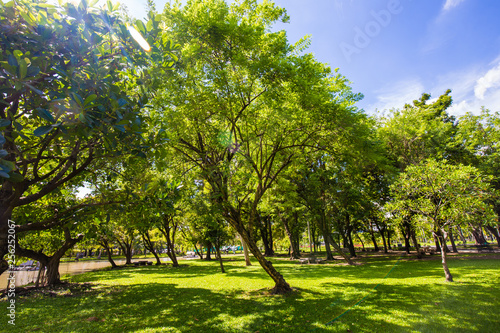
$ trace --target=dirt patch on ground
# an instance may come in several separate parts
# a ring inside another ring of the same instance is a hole
[[[53,286],[47,286],[35,288],[34,286],[22,287],[17,287],[15,291],[16,296],[27,297],[70,297],[80,296],[94,292],[93,287],[95,286],[90,283],[74,283],[64,282],[59,285]],[[7,296],[5,291],[0,294],[0,300]]]

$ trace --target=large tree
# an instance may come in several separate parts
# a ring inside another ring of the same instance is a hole
[[[0,75],[0,240],[0,274],[7,268],[4,256],[7,250],[7,225],[15,208],[35,202],[93,167],[95,161],[128,152],[140,154],[141,129],[143,121],[139,111],[146,102],[144,94],[134,92],[147,72],[144,66],[148,64],[149,59],[130,36],[129,32],[116,13],[117,6],[113,7],[109,1],[108,10],[88,7],[86,1],[82,0],[78,6],[68,3],[61,7],[39,1],[19,0],[0,4],[0,60],[2,64]],[[163,44],[149,37],[152,47],[150,56],[157,56]],[[29,227],[16,228],[18,232],[25,231],[29,228],[49,228],[54,227],[30,222]]]
[[[492,186],[498,191],[500,190],[500,113],[483,109],[479,115],[468,113],[459,119],[458,129],[456,137],[457,144],[462,144],[470,154],[469,162],[484,173],[492,176],[491,181]],[[497,215],[497,223],[492,225],[484,226],[496,237],[498,246],[500,246],[500,200],[497,199],[492,201]]]
[[[419,164],[410,166],[404,172],[400,174],[398,179],[391,187],[394,200],[390,205],[393,212],[397,212],[403,217],[409,214],[420,215],[419,219],[413,218],[414,222],[427,224],[434,235],[440,239],[442,246],[446,246],[449,228],[465,223],[471,215],[484,215],[493,214],[492,208],[485,202],[491,197],[491,190],[487,176],[483,176],[476,168],[470,166],[456,165],[451,165],[444,161],[426,160]],[[447,281],[452,283],[453,279],[446,262],[446,251],[441,250],[442,263]]]
[[[236,230],[260,264],[275,282],[274,292],[280,293],[292,290],[284,278],[262,254],[256,244],[254,232],[259,204],[265,194],[298,155],[330,147],[332,154],[351,145],[350,140],[361,116],[352,105],[360,96],[352,93],[345,78],[325,65],[316,61],[311,54],[301,54],[307,40],[290,46],[284,32],[270,32],[271,23],[288,19],[284,10],[269,2],[246,1],[229,5],[221,0],[202,1],[189,1],[182,8],[167,6],[163,14],[165,25],[169,27],[168,34],[181,44],[182,60],[171,74],[165,77],[154,104],[158,126],[167,126],[168,146],[174,153],[170,154],[197,168],[200,177],[210,187],[213,202],[219,206],[223,216]]]

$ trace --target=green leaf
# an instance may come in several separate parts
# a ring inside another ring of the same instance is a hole
[[[146,34],[146,29],[143,22],[141,20],[137,19],[136,22],[137,29],[144,35]]]
[[[22,58],[19,62],[19,77],[20,79],[24,79],[26,77],[27,71],[27,64],[25,60],[23,59]]]
[[[24,85],[28,87],[36,93],[41,96],[44,96],[44,93],[42,91],[27,83],[23,82],[23,86]]]
[[[70,95],[75,102],[80,106],[83,106],[83,102],[84,102],[82,98],[79,94],[72,92],[71,91]]]
[[[96,94],[92,94],[90,95],[86,98],[84,102],[84,106],[86,106],[94,101],[97,97],[97,95]]]
[[[23,55],[22,51],[18,50],[14,50],[13,53],[14,56],[18,59],[20,59],[22,56]]]
[[[18,173],[16,172],[12,172],[8,175],[10,176],[10,181],[16,183],[18,183],[24,181],[24,177]]]
[[[21,131],[23,128],[23,127],[20,123],[15,121],[14,124],[15,127],[17,131]]]
[[[42,126],[37,128],[33,133],[34,135],[39,137],[48,133],[53,129],[53,126],[49,125],[45,126]]]
[[[10,125],[11,123],[11,121],[7,119],[0,119],[0,127],[5,127]]]
[[[5,171],[0,171],[0,177],[5,178],[10,178],[9,174],[4,172]]]
[[[51,122],[51,123],[55,122],[55,120],[50,112],[50,111],[47,110],[42,108],[36,108],[37,112],[40,117]]]
[[[8,55],[8,63],[10,66],[17,67],[18,65],[18,63],[16,57],[13,55]]]
[[[5,150],[1,149],[0,152],[0,158],[2,158],[8,155],[8,152]]]
[[[40,72],[40,68],[36,66],[30,66],[29,68],[28,66],[26,77],[32,77],[36,76]]]
[[[8,172],[9,172],[15,169],[15,164],[11,161],[4,160],[0,160],[0,166],[2,166],[2,170]]]
[[[2,144],[5,144],[6,141],[3,135],[0,133],[0,147],[4,145]]]

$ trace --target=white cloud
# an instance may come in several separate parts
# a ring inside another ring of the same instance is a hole
[[[499,111],[500,105],[500,89],[495,89],[500,87],[500,57],[491,63],[487,69],[483,68],[479,63],[468,68],[439,75],[425,79],[417,77],[407,79],[391,85],[387,85],[373,93],[375,102],[363,108],[370,113],[377,109],[380,111],[389,110],[393,108],[401,109],[405,103],[410,103],[414,100],[420,98],[422,93],[431,93],[432,99],[428,102],[433,102],[448,89],[452,90],[453,105],[447,110],[449,114],[459,117],[468,112],[475,114],[479,114],[482,107],[495,111]]]
[[[387,86],[375,92],[377,95],[377,101],[373,104],[367,107],[366,110],[372,110],[377,109],[380,111],[388,110],[394,108],[402,109],[406,103],[410,103],[414,100],[419,98],[425,91],[424,85],[417,79],[407,79],[390,86]]]
[[[447,11],[457,6],[461,3],[465,1],[466,0],[446,0],[445,5],[444,3],[443,10],[446,11]]]
[[[500,62],[497,66],[491,69],[483,76],[478,79],[475,86],[474,91],[476,97],[483,100],[488,89],[495,88],[500,86]]]

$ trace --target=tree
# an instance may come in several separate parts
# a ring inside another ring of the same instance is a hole
[[[392,162],[393,166],[403,172],[408,166],[417,164],[428,158],[439,160],[446,159],[450,161],[458,161],[462,156],[463,150],[461,146],[456,144],[454,137],[457,130],[455,118],[447,114],[447,109],[452,105],[451,90],[448,90],[431,103],[430,99],[431,95],[424,93],[418,100],[414,100],[412,104],[406,104],[402,110],[391,110],[390,117],[380,117],[377,132],[377,136],[384,146],[388,160]],[[414,230],[410,222],[411,216],[409,215],[400,220],[399,228],[405,239],[405,249],[409,254],[410,238],[414,243],[415,247],[418,247]]]
[[[168,32],[182,47],[182,60],[172,73],[165,78],[154,104],[158,124],[167,124],[166,135],[169,140],[166,146],[174,151],[168,156],[174,156],[193,167],[210,188],[212,200],[218,205],[224,219],[236,230],[260,264],[275,282],[274,292],[281,293],[292,290],[284,278],[262,254],[257,246],[254,233],[259,204],[267,191],[290,165],[297,155],[320,149],[334,138],[337,150],[347,147],[360,117],[352,104],[362,96],[352,93],[345,78],[315,60],[311,54],[299,55],[307,41],[304,40],[293,46],[287,43],[285,32],[270,33],[270,26],[275,21],[288,19],[284,10],[268,2],[247,1],[230,5],[220,0],[189,2],[181,8],[167,6],[163,14],[165,24],[171,28]]]
[[[153,44],[150,55],[146,55],[131,38],[129,32],[117,15],[118,6],[113,6],[108,1],[108,11],[89,7],[86,1],[82,0],[78,6],[68,3],[61,7],[39,1],[19,0],[0,4],[0,23],[2,31],[0,59],[2,66],[0,79],[0,170],[0,273],[8,268],[3,256],[7,253],[7,224],[15,209],[35,202],[93,167],[95,161],[117,155],[131,153],[141,155],[141,128],[144,120],[140,113],[141,108],[147,101],[146,95],[135,88],[148,72],[145,68],[149,58],[162,53],[162,60],[169,54],[159,41],[148,38]],[[17,231],[47,227],[35,222],[21,228],[16,227]],[[158,65],[155,72],[161,72]]]
[[[448,228],[462,224],[467,220],[463,217],[479,212],[487,214],[493,213],[490,206],[484,202],[492,196],[492,191],[488,182],[490,178],[481,174],[476,168],[470,166],[456,165],[451,165],[444,161],[426,160],[419,164],[408,167],[405,172],[400,174],[398,179],[391,187],[394,200],[390,205],[392,210],[403,216],[409,213],[421,215],[422,219],[414,219],[414,221],[428,224],[434,236],[438,237],[445,248],[448,235]],[[453,279],[446,262],[446,251],[441,250],[442,262],[446,280],[452,283]]]
[[[492,176],[491,183],[493,187],[498,191],[500,190],[500,112],[492,112],[483,108],[480,115],[475,115],[468,113],[459,119],[458,128],[456,138],[457,144],[463,145],[470,154],[469,162],[476,167],[484,173]],[[491,232],[496,237],[498,246],[500,246],[500,201],[497,197],[492,203],[493,203],[497,216],[497,223],[494,225],[486,225],[487,230]]]

